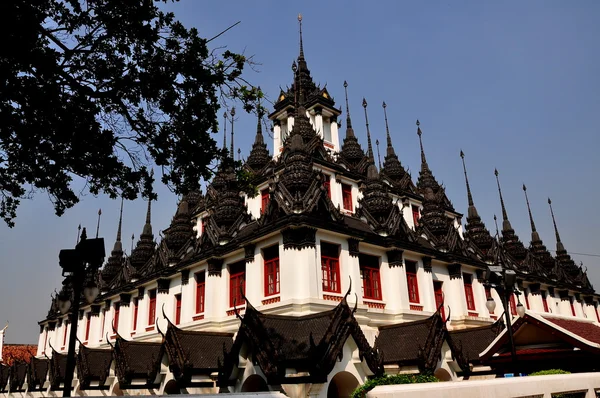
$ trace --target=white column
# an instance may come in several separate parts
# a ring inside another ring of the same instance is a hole
[[[428,272],[424,269],[422,259],[418,263],[417,274],[417,278],[419,290],[419,295],[420,301],[423,306],[425,311],[435,312],[437,309],[435,298],[433,283],[433,276],[432,272]]]
[[[340,142],[338,127],[337,121],[334,120],[333,116],[330,120],[331,120],[330,124],[331,132],[331,137],[332,143],[334,146],[334,150],[335,152],[339,152],[341,147]]]
[[[315,120],[314,127],[317,133],[320,137],[324,139],[323,118],[322,113],[322,109],[318,107],[316,108],[315,109],[315,114],[314,118]]]
[[[226,314],[226,308],[229,308],[229,273],[225,264],[222,264],[220,274],[215,273],[211,274],[208,269],[206,274],[205,297],[205,318],[223,318]]]
[[[387,255],[384,255],[381,263],[380,274],[382,286],[382,298],[386,305],[385,309],[397,313],[409,309],[408,289],[405,269],[405,265],[398,265],[390,266]],[[361,281],[359,272],[358,277],[359,289]],[[357,258],[357,265],[358,263],[358,256]],[[359,292],[359,298],[361,295]]]

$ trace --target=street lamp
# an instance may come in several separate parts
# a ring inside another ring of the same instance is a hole
[[[71,388],[75,367],[75,344],[77,336],[78,315],[82,291],[86,301],[91,304],[95,301],[99,293],[99,289],[95,281],[96,274],[105,257],[104,238],[87,239],[85,227],[83,229],[80,240],[75,249],[64,249],[59,252],[59,263],[62,269],[62,273],[65,278],[62,289],[58,296],[59,311],[64,315],[71,309],[70,320],[71,325],[64,384],[63,397],[71,397]]]
[[[514,293],[518,296],[518,292],[516,288],[516,275],[515,271],[506,268],[501,265],[502,261],[498,258],[498,263],[494,265],[490,265],[484,274],[485,286],[496,290],[502,302],[504,310],[505,320],[511,348],[511,358],[513,370],[513,374],[517,376],[517,365],[516,352],[509,308],[510,295]],[[486,306],[490,313],[495,312],[496,304],[490,294],[486,302]],[[516,309],[518,315],[521,317],[525,315],[525,308],[519,301]]]

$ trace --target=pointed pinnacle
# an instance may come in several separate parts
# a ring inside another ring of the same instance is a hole
[[[353,132],[350,113],[349,108],[348,93],[347,89],[348,85],[347,81],[344,81],[343,85],[345,90],[346,111],[347,114],[346,119],[347,132],[347,136],[350,135],[354,136],[354,132]]]
[[[382,104],[382,105],[384,112],[385,123],[386,129],[387,147],[386,152],[387,156],[391,156],[395,155],[395,152],[392,145],[391,136],[389,130],[389,128],[387,114],[386,108],[387,108],[385,101]]]
[[[422,142],[422,132],[420,129],[420,124],[419,120],[416,121],[417,129],[417,133],[419,137],[421,154],[422,170],[428,167],[426,159]]]
[[[496,232],[496,236],[499,236],[499,231],[497,222],[497,218],[495,214],[494,213],[494,217],[493,217],[495,225]]]
[[[548,198],[548,202],[550,209],[554,227],[557,244],[557,251],[562,250],[560,249],[564,250],[564,247],[562,247],[562,243],[560,237],[557,227],[555,219],[554,212],[553,214],[552,202],[550,198]]]
[[[367,110],[367,104],[368,106],[366,99],[363,97],[362,105],[364,109],[366,125],[367,135],[368,147],[368,151],[367,155],[370,161],[374,162],[373,150],[372,147],[371,138],[368,119]]]
[[[382,167],[381,165],[380,150],[379,145],[379,141],[377,138],[375,143],[377,148],[378,160],[379,169],[383,168]]]
[[[230,110],[231,120],[231,138],[230,149],[231,157],[233,160],[234,156],[234,121],[235,111],[235,107],[232,107],[231,112]]]
[[[474,207],[474,202],[472,196],[468,179],[466,167],[464,158],[465,156],[463,151],[461,149],[460,154],[460,156],[462,160],[464,174],[465,176],[466,185],[468,198],[468,203],[469,207]]]
[[[122,197],[120,209],[120,214],[118,226],[116,241],[120,242],[121,240],[122,223],[123,209],[123,201],[124,203],[123,197]]]
[[[498,172],[496,168],[494,172],[494,173],[496,177],[499,194],[500,198],[503,217],[503,224],[502,231],[504,232],[512,229],[512,227],[508,219],[507,213],[505,207],[499,181]]]
[[[299,59],[304,59],[303,43],[302,32],[302,15],[300,14],[298,15],[299,27],[300,46],[300,50]]]
[[[226,137],[227,137],[226,133],[227,133],[226,129],[227,123],[227,113],[226,110],[223,114],[224,121],[223,126],[223,149],[224,151],[227,150],[227,141]]]
[[[524,192],[526,200],[530,222],[532,233],[536,233],[536,229],[532,215],[528,198],[527,191],[525,184],[523,184],[522,188]]]

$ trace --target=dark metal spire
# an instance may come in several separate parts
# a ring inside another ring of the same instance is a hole
[[[471,207],[475,210],[474,203],[472,196],[468,179],[466,167],[464,158],[465,156],[463,151],[461,150],[460,152],[460,156],[462,160],[463,168],[464,173],[465,177],[467,192],[469,209],[469,213],[471,211]]]
[[[133,251],[134,245],[135,236],[132,232],[131,240],[131,244],[130,255]]]
[[[490,248],[491,249],[493,242],[492,238],[478,214],[472,196],[468,179],[464,157],[465,157],[464,153],[461,149],[460,154],[462,161],[467,190],[468,202],[468,207],[467,224],[465,227],[468,237],[487,255]]]
[[[123,196],[121,199],[120,212],[118,227],[116,239],[116,243],[117,242],[121,243],[121,237],[122,225],[123,207],[123,203],[124,201]]]
[[[496,168],[494,172],[496,177],[503,215],[502,234],[502,240],[506,249],[513,257],[515,259],[520,262],[524,260],[527,255],[527,251],[512,227],[508,218],[503,199],[498,176],[499,174]]]
[[[227,138],[226,140],[227,134],[226,128],[227,124],[227,112],[226,110],[223,114],[223,120],[224,118],[223,127],[223,150],[226,151],[227,149]]]
[[[534,221],[532,215],[528,198],[527,191],[525,184],[523,184],[522,188],[524,192],[526,200],[530,222],[532,233],[532,241],[533,239],[533,234],[537,234],[537,233]],[[539,236],[537,236],[537,239],[539,239]]]
[[[346,116],[346,137],[353,136],[354,136],[354,132],[352,126],[351,118],[349,109],[348,92],[347,90],[348,84],[345,80],[343,84],[345,92],[346,110],[347,115]]]
[[[419,120],[416,121],[417,129],[417,133],[419,137],[421,154],[421,163],[422,161],[421,168],[422,170],[427,169],[428,169],[428,166],[425,155],[422,142],[422,132],[420,129],[420,124]]]
[[[231,120],[231,147],[230,151],[231,155],[230,155],[232,160],[233,160],[235,155],[234,154],[234,117],[236,112],[235,111],[235,107],[232,107],[231,112],[230,110]]]
[[[367,108],[368,105],[366,99],[363,97],[362,105],[364,109],[365,118],[366,124],[367,137],[368,145],[367,157],[368,157],[370,161],[374,163],[374,158],[370,132],[368,119]]]
[[[147,210],[145,222],[143,229],[142,235],[152,235],[151,214],[151,199],[148,199]]]
[[[548,202],[550,209],[553,222],[557,244],[557,252],[561,251],[565,251],[564,245],[561,241],[559,233],[557,227],[554,214],[553,212],[552,203],[550,198],[548,198]]]
[[[302,15],[300,14],[298,15],[299,29],[299,47],[300,45],[299,59],[304,59],[303,43],[302,32]]]
[[[536,229],[535,224],[533,219],[527,192],[527,187],[523,183],[523,190],[525,195],[528,211],[532,233],[531,234],[531,244],[530,248],[535,257],[539,260],[545,271],[552,271],[555,265],[555,262],[550,253],[548,252],[546,247],[543,243]]]
[[[494,172],[497,181],[497,185],[499,193],[503,218],[503,229],[502,227],[503,232],[508,230],[512,230],[512,227],[508,219],[507,213],[506,211],[504,202],[499,181],[499,174],[497,169],[495,169]]]
[[[378,160],[378,164],[380,170],[382,168],[380,154],[379,141],[377,138],[375,143],[377,148]]]
[[[97,227],[96,232],[96,238],[98,238],[99,234],[100,219],[102,214],[101,208],[100,210],[99,208],[98,213]]]
[[[496,233],[496,236],[499,237],[499,230],[497,221],[497,217],[495,213],[493,217],[494,221]]]
[[[389,130],[388,120],[387,116],[387,112],[386,110],[387,106],[385,102],[384,101],[382,105],[384,112],[385,123],[386,129],[387,147],[386,152],[387,156],[390,156],[395,155],[395,152],[392,145],[392,142]]]
[[[77,240],[76,244],[80,243],[79,242],[80,235],[81,231],[81,224],[79,224],[78,227]]]

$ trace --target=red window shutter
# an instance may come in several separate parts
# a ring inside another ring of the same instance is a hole
[[[156,313],[156,296],[157,292],[156,289],[154,289],[149,291],[149,302],[148,321],[148,325],[152,325],[155,323]]]
[[[529,299],[529,295],[526,291],[524,294],[527,311],[528,310],[530,309]]]
[[[243,305],[243,295],[245,292],[245,261],[243,261],[230,265],[230,307]]]
[[[412,261],[405,260],[406,271],[408,291],[409,298],[409,302],[414,303],[419,303],[419,295],[417,275],[416,271],[417,264]]]
[[[575,308],[574,305],[574,301],[572,297],[570,300],[570,304],[572,316],[576,316]]]
[[[343,206],[345,210],[353,211],[352,204],[352,199],[351,186],[347,184],[342,184],[342,192]]]
[[[413,222],[415,227],[418,226],[419,222],[420,216],[419,206],[413,205],[412,206],[412,210]]]
[[[114,308],[114,318],[113,323],[114,329],[118,332],[119,323],[120,311],[120,303],[115,303]]]
[[[263,250],[264,262],[264,279],[265,296],[268,296],[280,293],[279,254],[278,245],[269,247]]]
[[[175,308],[175,324],[178,325],[180,324],[181,318],[181,313],[182,299],[181,294],[177,294],[176,296],[175,294],[175,299],[176,303]]]
[[[134,304],[133,323],[133,330],[135,331],[137,327],[138,312],[139,302],[139,298],[135,298],[134,300]]]
[[[206,223],[205,219],[202,219],[201,224],[201,234],[203,234],[205,230],[206,224]]]
[[[542,297],[544,312],[548,313],[549,311],[547,299],[546,293],[544,290],[542,293]]]
[[[472,286],[472,275],[468,274],[463,274],[464,288],[466,300],[467,308],[470,311],[474,311],[476,310]]]
[[[599,321],[600,323],[600,312],[598,310],[598,304],[596,303],[595,307],[595,311],[598,323]]]
[[[337,245],[325,242],[321,242],[321,257],[322,279],[323,292],[341,293],[340,276],[339,255],[340,249],[339,245]]]
[[[85,339],[83,340],[88,341],[89,339],[90,330],[91,322],[91,314],[89,311],[86,315],[86,322]]]
[[[440,313],[443,319],[445,320],[445,310],[442,304],[443,304],[443,291],[442,289],[443,283],[438,281],[433,281],[434,287],[434,294],[436,306],[436,309],[441,307]]]
[[[66,346],[67,337],[68,331],[69,322],[67,321],[66,320],[63,324],[64,331],[63,332],[63,341],[62,346]]]
[[[204,312],[205,308],[205,272],[203,271],[195,274],[196,284],[196,299],[195,312],[198,314]]]
[[[322,174],[323,178],[323,184],[326,190],[328,197],[331,198],[331,189],[330,178],[328,175],[324,174]]]
[[[516,305],[515,298],[514,294],[511,294],[510,297],[509,301],[510,307],[510,311],[513,316],[517,314],[516,309]]]
[[[103,336],[104,336],[106,320],[106,309],[103,309],[102,312],[102,321],[101,336],[100,340],[102,340]]]
[[[270,196],[269,191],[269,189],[268,188],[261,191],[261,214],[265,212],[266,212],[268,205]]]
[[[382,296],[381,287],[379,265],[379,258],[374,256],[360,254],[359,257],[359,262],[363,284],[363,297],[368,299],[381,300]]]

